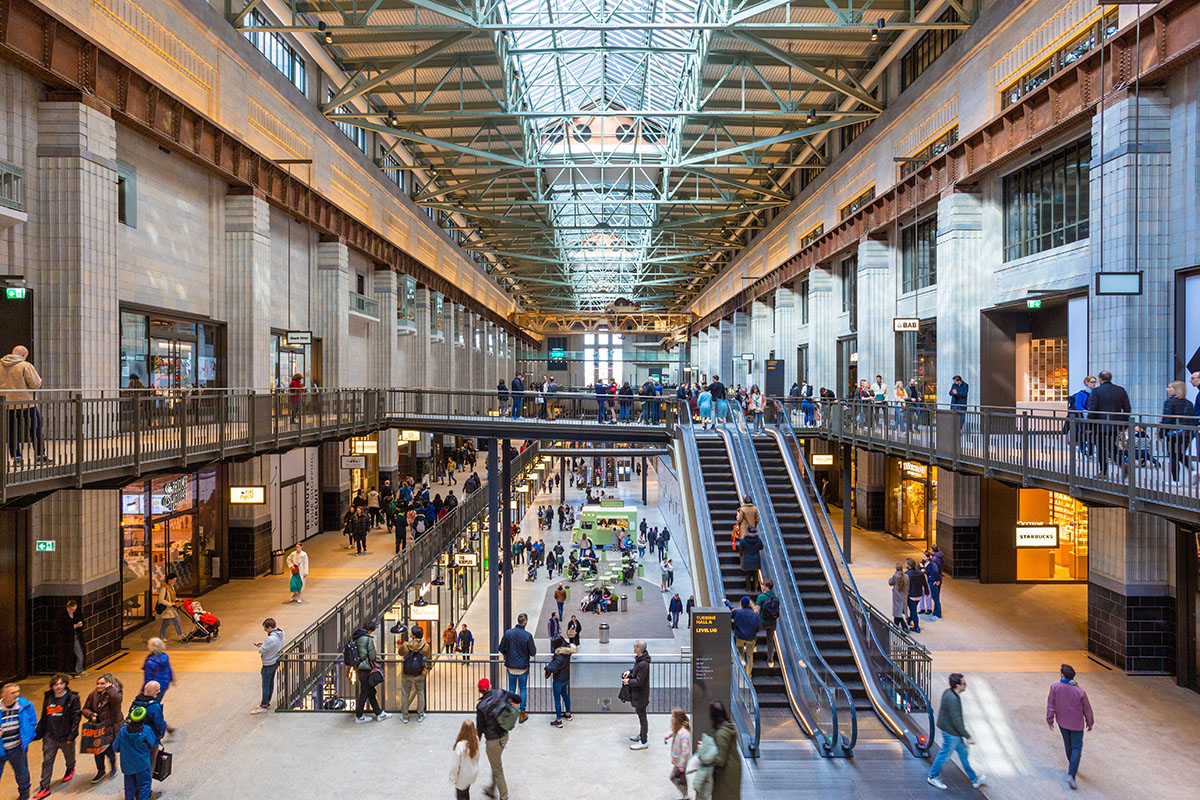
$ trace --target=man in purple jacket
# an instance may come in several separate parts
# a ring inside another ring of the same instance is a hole
[[[1046,721],[1052,731],[1056,718],[1061,732],[1068,761],[1068,784],[1072,790],[1077,788],[1076,777],[1082,752],[1084,725],[1090,732],[1094,723],[1093,712],[1086,693],[1075,681],[1076,671],[1069,665],[1063,664],[1060,669],[1060,680],[1051,687],[1048,695]]]

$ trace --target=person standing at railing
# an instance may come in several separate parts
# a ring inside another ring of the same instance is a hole
[[[727,387],[722,383],[717,375],[713,375],[708,387],[708,390],[715,404],[715,416],[713,419],[714,423],[723,421],[728,417],[729,407],[727,395],[728,393]]]
[[[522,417],[522,410],[525,388],[522,374],[518,372],[514,376],[511,382],[511,397],[512,403],[511,416],[514,420]]]
[[[1085,724],[1088,731],[1093,730],[1094,716],[1087,694],[1075,681],[1076,672],[1072,666],[1063,663],[1060,669],[1060,680],[1050,687],[1047,702],[1046,720],[1051,732],[1057,720],[1060,729],[1068,762],[1068,784],[1071,789],[1077,789],[1076,779],[1082,752]]]
[[[287,391],[288,395],[289,417],[292,425],[299,424],[301,412],[302,393],[304,392],[304,386],[303,375],[300,373],[294,373],[290,380]]]
[[[969,386],[960,375],[955,375],[952,380],[952,385],[949,391],[951,408],[956,412],[959,435],[963,433],[965,425],[966,408],[969,396]]]
[[[267,635],[262,641],[254,643],[261,658],[261,703],[249,713],[256,714],[266,713],[269,709],[273,694],[275,678],[285,639],[284,631],[278,627],[274,618],[265,618],[261,626]]]
[[[1081,420],[1086,418],[1088,404],[1092,390],[1097,386],[1097,378],[1090,375],[1084,378],[1083,387],[1068,399],[1068,422],[1064,424],[1064,432],[1069,432],[1070,419]],[[1076,421],[1076,438],[1081,455],[1091,456],[1094,452],[1094,444],[1091,439],[1089,427]]]
[[[29,351],[24,345],[16,345],[10,354],[0,359],[0,394],[8,403],[9,455],[18,466],[23,462],[22,447],[27,431],[34,444],[36,464],[49,464],[52,460],[44,454],[40,411],[33,402],[34,398],[32,391],[41,388],[42,380],[36,368],[27,361]]]
[[[1181,381],[1173,381],[1166,387],[1167,397],[1163,404],[1162,437],[1166,443],[1169,465],[1170,479],[1173,484],[1179,483],[1180,465],[1184,462],[1194,434],[1196,420],[1193,405],[1186,397],[1186,385]]]
[[[1199,451],[1196,456],[1189,455],[1185,450],[1185,460],[1187,460],[1193,465],[1192,470],[1192,479],[1193,483],[1200,483],[1200,453]],[[1193,404],[1193,429],[1200,432],[1200,393],[1198,393]],[[1200,371],[1196,371],[1191,373],[1189,381],[1192,387],[1200,390]],[[1193,436],[1193,442],[1200,441],[1200,436]],[[1189,447],[1188,450],[1196,449],[1198,452],[1200,447],[1193,448]]]
[[[908,382],[906,390],[907,394],[907,424],[909,433],[920,431],[922,402],[921,395],[915,378],[910,378]]]
[[[1128,395],[1124,388],[1112,382],[1112,372],[1105,370],[1098,374],[1099,384],[1091,393],[1088,402],[1088,419],[1099,422],[1094,432],[1096,443],[1099,466],[1099,478],[1108,479],[1108,464],[1110,460],[1120,465],[1120,456],[1116,453],[1117,433],[1117,424],[1128,419],[1131,407]]]
[[[531,660],[536,656],[537,651],[533,636],[526,629],[528,615],[520,612],[515,626],[504,633],[496,650],[504,657],[504,664],[507,671],[509,692],[518,694],[520,701],[520,723],[524,722],[529,718],[526,710],[529,672]]]
[[[560,634],[556,634],[551,637],[550,645],[553,656],[544,669],[545,676],[552,679],[552,688],[555,710],[555,719],[549,724],[559,728],[563,727],[563,719],[572,720],[570,697],[570,668],[571,658],[577,651],[577,646],[570,643]]]
[[[423,721],[426,713],[426,698],[427,676],[432,666],[433,658],[431,646],[424,636],[422,627],[418,625],[412,627],[412,635],[404,644],[401,652],[403,657],[401,668],[401,722],[408,724],[411,705],[414,695],[417,703],[417,722]]]
[[[648,746],[648,728],[647,709],[649,704],[651,683],[650,678],[650,669],[651,657],[648,652],[646,642],[638,639],[633,646],[635,657],[634,666],[622,675],[622,685],[627,688],[628,701],[636,712],[639,722],[639,733],[630,737],[630,750],[645,750]]]
[[[964,676],[958,673],[954,673],[949,676],[949,688],[943,693],[937,718],[936,727],[943,732],[942,746],[934,760],[927,778],[929,784],[943,790],[948,787],[939,777],[943,767],[955,751],[957,751],[961,765],[973,788],[978,788],[986,783],[984,777],[976,774],[970,765],[967,746],[975,743],[965,726],[960,695],[966,689],[967,683]]]
[[[807,427],[813,427],[815,424],[815,405],[813,399],[814,393],[813,386],[807,383],[807,381],[802,381],[799,389],[800,405],[800,409],[803,416],[803,424]]]
[[[498,402],[498,413],[502,418],[506,412],[508,407],[509,391],[508,386],[502,378],[498,382],[496,390]]]
[[[892,402],[891,405],[893,412],[893,429],[897,434],[901,429],[905,413],[905,407],[907,400],[907,394],[904,385],[901,381],[897,380],[894,385],[891,398]]]

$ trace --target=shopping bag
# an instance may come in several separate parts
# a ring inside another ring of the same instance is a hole
[[[85,724],[81,727],[80,736],[80,753],[93,755],[103,753],[110,743],[104,726],[89,724]]]
[[[152,776],[154,780],[162,781],[171,776],[172,770],[172,754],[159,747],[154,760]]]

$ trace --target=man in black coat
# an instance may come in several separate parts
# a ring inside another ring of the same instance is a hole
[[[629,688],[630,702],[638,716],[639,724],[639,733],[630,737],[630,750],[647,750],[648,725],[647,714],[650,691],[650,658],[645,641],[637,640],[634,644],[635,661],[633,668],[623,676],[622,683]]]
[[[1107,478],[1108,462],[1110,458],[1116,463],[1121,464],[1115,452],[1118,423],[1126,421],[1131,410],[1131,406],[1127,392],[1123,387],[1112,383],[1112,373],[1106,370],[1098,374],[1099,385],[1092,391],[1088,400],[1088,419],[1100,422],[1096,427],[1095,438],[1097,443],[1100,477]]]
[[[522,408],[524,397],[525,388],[521,373],[516,373],[511,382],[511,390],[512,408],[511,415],[513,419],[519,419],[522,415]]]
[[[969,384],[966,383],[961,376],[955,375],[952,380],[952,385],[949,391],[951,406],[956,412],[959,434],[963,431],[965,419],[965,413],[969,395]]]

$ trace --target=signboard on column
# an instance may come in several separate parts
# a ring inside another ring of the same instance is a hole
[[[728,707],[730,700],[733,675],[732,666],[731,611],[724,607],[695,607],[692,613],[691,627],[692,665],[691,717],[694,734],[698,742],[701,733],[713,734],[708,712],[711,701],[718,700]]]
[[[763,392],[769,397],[783,397],[786,392],[784,372],[785,366],[783,359],[767,359],[765,363]]]

